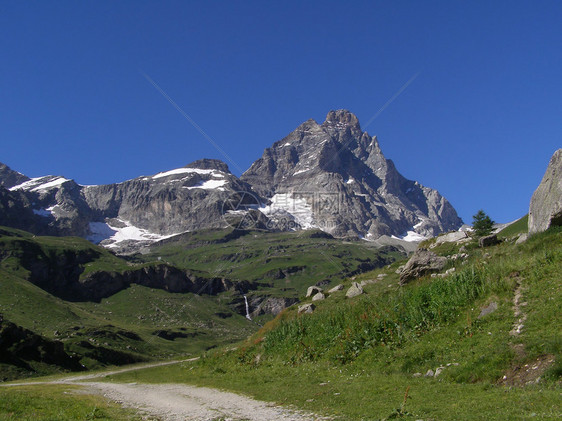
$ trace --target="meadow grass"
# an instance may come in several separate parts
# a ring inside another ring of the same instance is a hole
[[[12,420],[23,421],[50,420],[55,421],[96,420],[142,420],[141,416],[132,411],[121,408],[118,404],[110,402],[99,396],[83,394],[78,386],[56,385],[35,385],[31,386],[0,387],[0,421]]]

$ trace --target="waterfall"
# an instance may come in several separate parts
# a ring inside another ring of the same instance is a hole
[[[252,320],[249,313],[249,307],[247,298],[244,294],[245,305],[246,311],[246,317],[248,320]]]

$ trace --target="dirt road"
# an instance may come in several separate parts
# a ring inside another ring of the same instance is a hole
[[[168,420],[172,421],[181,420],[216,421],[220,420],[239,421],[245,420],[252,421],[310,421],[329,419],[309,413],[290,409],[273,404],[260,401],[244,396],[215,389],[179,384],[110,383],[91,381],[112,374],[152,367],[179,363],[177,362],[168,362],[151,364],[92,374],[73,376],[57,380],[45,382],[34,382],[6,384],[2,386],[41,384],[66,384],[79,385],[85,393],[99,394],[128,408],[133,408],[142,414],[162,420]]]
[[[85,386],[88,391],[100,394],[127,407],[136,409],[143,413],[152,415],[165,420],[254,420],[258,421],[289,420],[299,421],[321,419],[312,415],[287,409],[239,395],[208,388],[191,386],[182,384],[163,384],[159,385],[147,384],[129,384],[90,382]]]

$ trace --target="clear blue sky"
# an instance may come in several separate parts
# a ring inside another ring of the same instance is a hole
[[[467,223],[481,207],[497,222],[507,222],[526,214],[531,194],[540,181],[552,153],[562,145],[562,1],[376,1],[356,2],[312,1],[15,1],[0,1],[0,161],[30,176],[59,174],[83,184],[110,183],[175,168],[204,157],[226,159],[142,75],[149,75],[244,171],[271,145],[310,117],[322,122],[328,110],[344,108],[355,113],[363,125],[417,73],[418,77],[366,128],[371,135],[377,135],[385,156],[393,160],[401,174],[441,191]],[[229,162],[234,174],[241,173]]]

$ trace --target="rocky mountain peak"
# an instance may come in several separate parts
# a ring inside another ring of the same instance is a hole
[[[335,127],[339,128],[346,127],[350,127],[359,131],[361,130],[358,118],[354,114],[347,110],[341,109],[339,110],[333,110],[328,113],[324,122],[322,125],[324,127]]]
[[[205,158],[193,162],[187,165],[186,164],[186,168],[207,169],[212,170],[216,170],[221,171],[226,173],[230,173],[228,165],[222,161],[217,159],[209,159]]]
[[[337,237],[362,237],[368,239],[375,239],[384,235],[406,238],[413,241],[442,232],[459,228],[462,222],[450,204],[436,191],[404,178],[396,169],[392,161],[385,158],[376,138],[362,131],[357,116],[346,110],[335,110],[328,112],[325,123],[318,125],[314,120],[309,120],[299,126],[291,133],[265,150],[263,154],[240,178],[251,185],[253,189],[272,203],[264,210],[269,217],[280,221],[294,218],[293,224],[304,228],[319,228]]]

